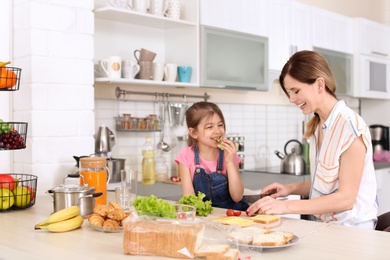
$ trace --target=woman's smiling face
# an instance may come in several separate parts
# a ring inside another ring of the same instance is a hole
[[[298,106],[304,114],[310,114],[316,111],[316,107],[315,103],[316,97],[316,87],[320,78],[318,79],[312,84],[303,83],[293,78],[289,75],[285,75],[284,82],[286,90],[289,95],[290,102]]]

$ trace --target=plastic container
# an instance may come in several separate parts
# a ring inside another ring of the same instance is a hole
[[[166,158],[161,155],[159,155],[155,157],[155,161],[156,165],[155,168],[156,180],[161,182],[163,181],[167,181],[168,179],[168,166],[166,163]]]
[[[149,136],[148,135],[142,149],[143,160],[142,161],[142,184],[147,185],[152,185],[154,184],[156,179],[155,170],[155,160],[154,158],[155,154],[155,150],[153,145],[151,142],[151,137]]]

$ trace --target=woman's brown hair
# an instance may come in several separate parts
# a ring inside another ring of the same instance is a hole
[[[322,77],[325,82],[326,91],[330,94],[336,98],[335,94],[336,88],[336,83],[333,76],[332,72],[326,59],[322,55],[317,52],[304,50],[297,52],[293,55],[290,58],[284,66],[281,73],[279,77],[279,82],[285,94],[289,97],[289,93],[286,89],[284,82],[284,78],[288,75],[300,82],[308,84],[312,84],[316,81],[318,77]],[[314,134],[316,128],[319,122],[319,117],[315,112],[315,116],[310,119],[306,125],[306,131],[303,137],[308,137]]]
[[[192,128],[196,129],[202,120],[202,119],[206,118],[210,118],[211,119],[214,114],[217,114],[221,119],[225,129],[225,120],[221,110],[220,109],[216,104],[209,102],[197,102],[187,109],[186,114],[186,123],[188,128]],[[187,142],[188,146],[192,146],[196,144],[196,139],[192,138],[189,134]]]

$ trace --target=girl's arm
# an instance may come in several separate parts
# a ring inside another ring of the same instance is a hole
[[[179,173],[181,180],[182,189],[183,193],[183,196],[187,196],[192,194],[196,195],[194,190],[190,172],[189,168],[188,168],[181,163],[179,163]]]

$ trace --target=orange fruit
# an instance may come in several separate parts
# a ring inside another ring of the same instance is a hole
[[[17,79],[17,75],[12,71],[8,70],[4,67],[0,67],[0,88],[11,88],[16,85]]]

